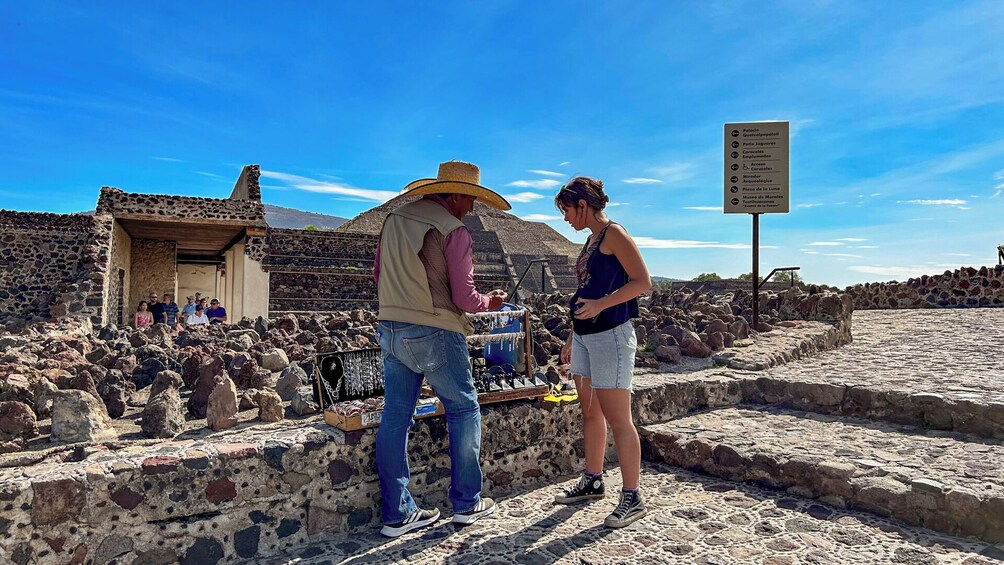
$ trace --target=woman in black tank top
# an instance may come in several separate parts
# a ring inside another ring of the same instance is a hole
[[[605,489],[602,479],[607,423],[612,430],[623,482],[620,501],[604,522],[609,527],[624,527],[648,513],[638,491],[641,459],[640,445],[631,410],[631,376],[637,344],[631,319],[638,316],[637,297],[651,287],[649,274],[636,245],[624,228],[608,219],[603,211],[609,199],[604,193],[602,181],[576,176],[555,195],[555,204],[575,230],[589,229],[591,234],[576,263],[578,287],[570,302],[573,330],[561,351],[560,359],[563,364],[570,363],[583,413],[583,430],[585,450],[585,472],[577,485],[554,498],[557,503],[569,503],[603,496]]]

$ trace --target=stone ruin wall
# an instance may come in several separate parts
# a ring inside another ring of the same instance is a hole
[[[871,283],[860,284],[847,288],[846,292],[854,299],[854,309],[894,309],[1004,307],[1004,266],[999,265],[991,267],[967,267],[937,275],[926,275],[903,282]]]
[[[218,220],[264,226],[264,206],[260,201],[207,198],[150,194],[128,193],[113,187],[102,187],[96,210],[97,214],[113,214],[117,217],[139,216],[153,220],[161,219],[168,220],[179,218],[191,221],[204,220]]]
[[[259,181],[260,177],[260,165],[247,165],[243,169],[235,185],[230,197],[231,200],[242,200],[261,201],[261,194]]]
[[[130,310],[128,290],[130,289],[132,239],[117,222],[113,222],[111,237],[109,267],[105,294],[104,299],[108,307],[106,322],[117,324],[133,322],[135,305]],[[121,300],[121,313],[118,309]]]
[[[379,236],[339,232],[270,228],[263,247],[263,267],[269,274],[269,314],[274,317],[285,312],[298,312],[344,310],[359,308],[375,308],[376,289],[372,279],[372,270]]]
[[[98,326],[105,322],[105,278],[108,267],[113,220],[108,216],[69,215],[6,211],[0,211],[0,322],[18,321],[25,322],[53,319],[85,319]]]

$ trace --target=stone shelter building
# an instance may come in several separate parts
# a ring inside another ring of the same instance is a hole
[[[260,173],[258,165],[245,166],[229,198],[221,199],[127,193],[112,187],[102,187],[94,214],[59,214],[0,211],[0,321],[19,319],[27,321],[73,318],[88,318],[95,326],[132,323],[137,304],[151,293],[173,292],[183,303],[184,297],[197,291],[220,299],[231,319],[268,315],[268,276],[261,266],[263,244],[267,229],[258,181]]]
[[[113,187],[102,187],[94,214],[54,214],[0,210],[0,322],[71,319],[87,319],[95,325],[131,324],[137,305],[152,292],[173,292],[179,304],[196,291],[219,298],[231,319],[376,307],[376,290],[371,275],[378,237],[384,218],[397,203],[386,203],[364,212],[333,231],[270,228],[266,223],[259,182],[259,165],[245,165],[228,199],[128,193]],[[464,220],[474,240],[475,282],[483,292],[493,288],[511,289],[520,276],[527,272],[521,287],[525,293],[575,289],[574,262],[580,248],[543,223],[524,221],[515,216],[479,204]],[[536,259],[547,259],[546,265],[527,268]]]

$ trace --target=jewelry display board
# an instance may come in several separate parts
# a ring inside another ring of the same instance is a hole
[[[479,403],[484,404],[546,396],[550,389],[543,374],[534,371],[529,309],[510,307],[506,310],[467,314],[476,333],[467,338],[472,372]],[[384,389],[382,357],[380,347],[318,354],[315,374],[314,391],[327,423],[347,431],[378,426],[382,414]],[[436,416],[443,413],[443,408],[431,387],[423,386],[423,396],[416,410],[415,418]]]

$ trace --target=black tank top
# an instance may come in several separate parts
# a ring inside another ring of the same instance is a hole
[[[587,241],[576,263],[576,271],[578,278],[578,289],[571,298],[570,307],[574,315],[577,298],[598,299],[610,294],[626,284],[629,280],[627,273],[615,255],[608,255],[601,252],[599,248],[611,223],[603,228],[592,244]],[[583,320],[573,317],[573,331],[579,335],[588,335],[612,329],[639,315],[637,297],[628,301],[605,309],[595,318]]]

